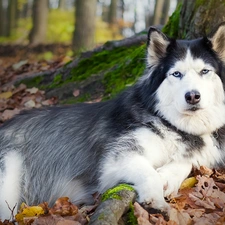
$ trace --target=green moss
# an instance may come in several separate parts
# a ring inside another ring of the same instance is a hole
[[[48,89],[55,88],[61,86],[63,82],[62,75],[63,74],[58,74],[54,76],[53,82],[45,87],[44,89]]]
[[[65,100],[59,101],[60,104],[74,104],[78,103],[85,102],[91,99],[91,97],[89,93],[85,93],[87,94],[84,94],[76,98],[74,97],[69,98]]]
[[[104,213],[101,213],[98,218],[98,220],[104,220],[105,216]]]
[[[143,45],[127,47],[118,47],[111,50],[105,50],[94,54],[89,58],[81,60],[77,66],[71,70],[69,75],[64,78],[63,73],[55,76],[53,80],[50,84],[46,84],[48,80],[45,81],[45,76],[42,76],[22,81],[28,85],[28,87],[34,86],[40,89],[46,90],[55,88],[60,87],[71,82],[79,82],[84,80],[92,76],[97,75],[103,76],[102,84],[103,84],[105,92],[103,95],[103,100],[108,99],[114,96],[120,92],[128,86],[132,85],[138,78],[142,75],[145,68],[145,50],[146,46],[144,43]],[[89,100],[87,96],[81,96],[78,98],[70,99],[68,103],[75,103]]]
[[[163,27],[162,32],[166,34],[167,35],[172,38],[176,38],[178,37],[179,25],[180,11],[181,13],[182,4],[180,3],[177,7],[176,9],[170,17],[169,20],[165,26]]]
[[[138,224],[136,216],[134,214],[134,207],[132,203],[130,203],[130,207],[127,213],[127,222],[126,220],[127,223],[125,224],[130,225],[137,225]]]
[[[195,10],[205,3],[205,0],[196,0],[195,3]]]
[[[124,61],[124,57],[131,54],[137,47],[138,46],[133,46],[128,48],[126,47],[116,48],[112,50],[105,50],[101,52],[93,54],[93,56],[89,58],[81,60],[78,65],[78,66],[72,69],[70,75],[65,82],[76,81],[81,81],[92,75],[97,74],[101,73],[100,72],[109,70],[113,68]]]
[[[39,76],[32,78],[28,78],[17,83],[16,82],[16,86],[22,83],[24,84],[29,88],[35,87],[39,87],[41,82],[43,81],[43,76]]]
[[[145,68],[144,57],[145,50],[146,46],[142,44],[142,46],[137,47],[134,49],[128,54],[124,54],[123,59],[122,58],[120,64],[117,65],[117,67],[105,74],[103,81],[103,85],[105,86],[105,99],[113,97],[124,89],[128,86],[132,85],[143,73]]]
[[[134,191],[134,187],[133,189],[130,185],[126,184],[120,184],[115,187],[107,190],[102,196],[102,201],[106,201],[108,199],[118,199],[120,200],[121,198],[118,193],[123,190],[125,190]]]

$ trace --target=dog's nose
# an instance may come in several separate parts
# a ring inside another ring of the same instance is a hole
[[[186,93],[185,95],[185,99],[188,104],[192,104],[193,105],[199,103],[200,101],[201,96],[199,92],[195,90],[193,90],[191,91]]]

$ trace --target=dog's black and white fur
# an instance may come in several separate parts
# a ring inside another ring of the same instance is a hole
[[[94,104],[82,104],[27,111],[23,112],[4,124],[0,129],[0,215],[3,220],[11,215],[5,200],[11,208],[23,201],[31,205],[46,201],[52,204],[58,197],[67,196],[75,203],[86,202],[91,199],[91,194],[97,191],[101,193],[107,189],[121,182],[131,183],[138,193],[138,201],[149,203],[153,207],[164,210],[170,209],[163,197],[177,192],[181,183],[189,174],[193,166],[197,167],[204,165],[210,168],[224,166],[225,146],[225,100],[224,91],[225,69],[225,24],[221,24],[211,36],[189,41],[177,41],[169,38],[155,28],[150,28],[148,36],[147,51],[147,65],[145,74],[137,83],[113,100]]]

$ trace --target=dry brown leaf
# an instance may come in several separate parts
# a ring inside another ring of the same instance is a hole
[[[78,212],[78,207],[74,205],[70,202],[68,197],[62,197],[58,199],[55,203],[55,205],[48,211],[52,214],[55,214],[63,216],[69,216],[76,215]]]
[[[213,170],[208,168],[204,166],[200,166],[200,169],[199,170],[201,175],[204,176],[208,176],[209,177],[214,173]]]
[[[80,225],[82,224],[77,221],[75,221],[73,217],[69,217],[65,218],[60,216],[53,215],[49,215],[47,216],[43,216],[35,219],[33,223],[31,224],[34,225],[44,225],[42,224],[47,225]]]
[[[80,94],[80,90],[78,89],[76,89],[73,91],[73,95],[76,97],[78,97]]]
[[[169,217],[170,221],[174,221],[175,222],[179,225],[190,225],[192,224],[192,220],[189,214],[183,210],[178,210],[174,208],[171,208],[169,215]]]
[[[1,120],[4,121],[5,121],[11,118],[15,115],[19,113],[20,111],[20,110],[16,108],[12,110],[7,110],[9,109],[4,110],[4,111],[1,115]]]
[[[208,214],[203,214],[201,217],[197,218],[193,218],[194,224],[197,225],[211,225],[216,224],[220,217],[220,216],[215,213],[212,213]]]
[[[134,214],[137,218],[138,225],[152,225],[152,223],[150,223],[149,219],[149,215],[147,211],[136,202],[134,204]]]

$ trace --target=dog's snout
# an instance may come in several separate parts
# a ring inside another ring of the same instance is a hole
[[[192,104],[193,105],[199,103],[200,101],[201,96],[199,92],[195,90],[193,90],[191,91],[186,93],[185,95],[185,99],[188,104]]]

